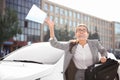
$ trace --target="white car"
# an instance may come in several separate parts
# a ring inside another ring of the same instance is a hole
[[[64,57],[64,53],[66,53],[62,50],[58,49],[52,47],[49,42],[43,42],[39,43],[36,43],[29,45],[23,47],[15,51],[14,51],[8,55],[3,58],[0,62],[0,80],[64,80],[63,77],[63,69]]]

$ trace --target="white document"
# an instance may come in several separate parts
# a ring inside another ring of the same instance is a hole
[[[33,5],[26,17],[25,19],[37,22],[43,24],[45,19],[47,16],[47,14],[38,7],[35,5]]]

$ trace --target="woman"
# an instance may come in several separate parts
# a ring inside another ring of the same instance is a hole
[[[71,60],[73,60],[74,63],[76,68],[77,68],[77,73],[76,71],[74,79],[70,79],[73,80],[84,80],[84,76],[85,78],[84,73],[86,68],[91,65],[100,61],[103,62],[107,61],[106,60],[107,52],[104,48],[99,42],[100,41],[94,40],[88,40],[89,32],[87,26],[85,24],[81,24],[76,27],[75,36],[76,36],[76,40],[72,41],[70,41],[67,43],[62,43],[58,42],[55,36],[54,31],[54,22],[52,21],[48,18],[44,21],[48,24],[50,32],[50,42],[53,47],[58,48],[64,50],[65,50],[65,54],[64,65],[63,73],[64,75],[69,65]],[[99,60],[98,53],[98,52],[101,53],[101,57],[102,56]],[[64,79],[66,78],[66,80],[69,80],[67,76],[67,79],[65,76]]]

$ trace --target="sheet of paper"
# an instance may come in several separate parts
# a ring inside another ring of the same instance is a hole
[[[34,4],[28,13],[25,19],[28,20],[34,21],[39,23],[43,24],[46,17],[47,17],[47,13],[46,13],[38,7],[35,5]]]

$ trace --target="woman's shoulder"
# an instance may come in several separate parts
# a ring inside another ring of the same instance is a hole
[[[97,39],[90,39],[89,38],[88,43],[95,44],[102,43]]]
[[[89,42],[98,42],[100,40],[96,39],[88,39]]]

